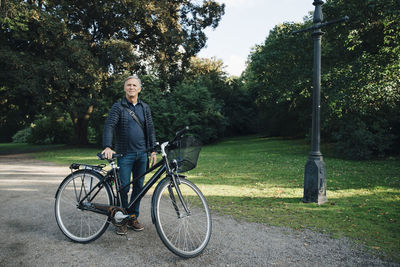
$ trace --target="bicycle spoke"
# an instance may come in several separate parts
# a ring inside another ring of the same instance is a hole
[[[183,233],[184,237],[183,241],[185,243],[183,244],[184,250],[188,250],[188,227],[186,223],[183,223]]]
[[[159,214],[162,214],[164,218],[165,217],[174,218],[178,219],[178,215],[176,214],[175,210],[173,211],[165,211]]]
[[[73,179],[72,182],[73,182],[74,190],[76,201],[76,202],[80,202],[78,201],[80,200],[77,194],[76,183],[75,184],[75,179]]]
[[[82,216],[80,216],[80,229],[79,227],[80,231],[80,235],[78,236],[82,237],[82,233],[83,225]]]
[[[74,208],[77,208],[76,204],[78,203],[74,203],[68,200],[63,199],[60,201],[62,201],[68,205]]]
[[[65,219],[72,219],[69,221],[73,221],[72,222],[76,220],[76,217],[77,219],[79,215],[77,214],[72,214],[68,216],[65,216]]]
[[[91,233],[91,218],[90,217],[85,221],[88,227],[88,232],[90,236]]]
[[[92,187],[93,177],[90,177],[89,180],[89,182],[86,182],[86,185],[88,186],[84,187],[85,189],[85,196],[88,195],[87,200],[88,201],[90,202],[91,200],[90,195],[87,194],[91,191]]]
[[[179,225],[178,230],[178,232],[176,236],[176,240],[175,244],[179,245],[180,243],[181,237],[182,225]]]
[[[81,200],[82,195],[82,191],[85,190],[84,183],[85,185],[85,176],[84,174],[81,178],[81,185],[79,195],[79,200]]]
[[[181,226],[180,224],[176,224],[174,228],[168,228],[168,232],[170,232],[169,235],[169,237],[173,237],[174,236],[178,237],[180,232]],[[179,234],[176,234],[177,233]]]

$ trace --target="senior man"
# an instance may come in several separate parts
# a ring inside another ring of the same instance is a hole
[[[146,170],[148,163],[148,156],[151,151],[150,162],[152,167],[156,161],[155,143],[156,144],[155,132],[150,107],[138,97],[142,89],[141,81],[137,75],[127,76],[124,82],[124,88],[125,96],[119,101],[113,104],[106,120],[103,133],[103,153],[109,160],[115,152],[124,155],[118,159],[118,165],[120,168],[120,177],[122,187],[130,183],[132,173],[133,179],[131,200],[139,193],[143,186],[144,180],[144,176],[138,179]],[[141,231],[145,228],[138,222],[140,203],[139,200],[131,209],[126,211],[131,215],[129,222],[125,226],[117,227],[117,234],[123,235],[127,233],[127,227],[137,231]],[[127,209],[128,203],[128,193],[131,186],[127,186],[121,193],[122,207]],[[114,132],[116,138],[115,151],[112,143]]]

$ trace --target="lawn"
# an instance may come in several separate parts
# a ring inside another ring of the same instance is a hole
[[[322,148],[327,174],[327,193],[328,203],[321,205],[302,203],[304,172],[304,168],[310,148],[303,140],[285,140],[274,138],[263,138],[255,136],[244,137],[227,139],[216,144],[203,147],[197,168],[187,173],[190,179],[197,184],[206,196],[212,211],[231,215],[240,220],[263,223],[269,225],[290,227],[297,230],[310,229],[327,234],[335,238],[348,237],[367,246],[373,252],[383,253],[400,263],[400,158],[392,158],[364,161],[352,161],[336,158],[328,146]],[[95,158],[95,154],[101,150],[94,149],[60,149],[52,151],[35,153],[36,158],[66,164],[77,162],[100,163]]]
[[[327,171],[327,193],[328,203],[320,206],[302,203],[304,174],[304,168],[310,148],[303,140],[287,140],[252,137],[228,139],[216,145],[204,147],[201,156],[198,168],[190,173],[191,179],[201,187],[213,209],[244,220],[300,229],[307,228],[328,234],[334,237],[346,236],[366,245],[374,251],[383,252],[399,261],[400,255],[400,158],[391,158],[383,160],[351,161],[336,158],[329,154],[324,157]]]

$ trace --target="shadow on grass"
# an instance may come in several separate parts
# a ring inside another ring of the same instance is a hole
[[[67,148],[67,146],[62,144],[58,145],[34,145],[18,143],[2,143],[4,144],[0,144],[0,155],[10,155],[19,154],[32,153],[45,151],[62,150],[66,148]]]
[[[305,143],[303,139],[287,139],[276,137],[267,137],[251,136],[242,137],[230,138],[210,147],[210,152],[211,152],[218,147],[218,151],[222,150],[227,153],[234,152],[240,153],[244,150],[253,153],[270,152],[282,154],[297,155],[307,155],[309,152],[310,145]],[[209,147],[207,146],[204,148],[208,151]]]

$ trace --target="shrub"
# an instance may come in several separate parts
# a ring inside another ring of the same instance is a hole
[[[62,144],[69,143],[73,136],[73,125],[70,119],[67,119],[63,117],[55,118],[48,117],[44,116],[39,116],[32,125],[31,134],[29,141],[29,143],[38,144]]]
[[[29,127],[25,128],[20,130],[12,136],[12,142],[15,143],[28,143],[31,137],[32,133],[32,129]]]
[[[337,149],[339,153],[348,158],[355,159],[367,159],[376,156],[382,156],[390,149],[395,137],[394,135],[390,134],[385,126],[385,121],[377,119],[371,123],[369,123],[365,120],[361,120],[360,118],[351,118],[353,119],[346,120],[341,123],[338,131],[334,135],[337,141]]]
[[[205,143],[209,143],[215,141],[223,135],[227,125],[227,119],[222,113],[222,107],[212,95],[207,87],[203,85],[200,79],[183,82],[177,85],[168,92],[163,93],[158,89],[159,85],[156,80],[145,79],[145,88],[142,92],[141,98],[150,105],[156,132],[157,138],[160,141],[168,140],[174,135],[176,131],[181,129],[185,126],[190,126],[190,132],[198,137]]]

